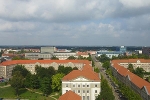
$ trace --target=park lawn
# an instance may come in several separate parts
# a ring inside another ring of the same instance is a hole
[[[8,87],[4,88],[0,88],[0,97],[3,98],[15,98],[16,97],[14,93],[15,92],[13,88],[11,87]]]
[[[5,86],[5,83],[4,82],[0,82],[0,86]]]
[[[49,97],[42,96],[41,94],[34,93],[29,91],[25,89],[21,89],[19,92],[20,96],[19,94],[19,98],[23,99],[36,100],[55,100],[53,98]],[[15,92],[13,88],[12,87],[9,87],[5,88],[0,88],[0,98],[12,99],[17,98],[15,94],[13,93]]]

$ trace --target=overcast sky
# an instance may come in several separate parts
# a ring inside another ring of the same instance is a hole
[[[0,45],[61,45],[70,46],[74,45],[79,46],[118,46],[122,45],[129,46],[150,46],[150,0],[0,0]]]

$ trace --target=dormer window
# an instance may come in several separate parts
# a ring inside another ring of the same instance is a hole
[[[140,63],[140,60],[137,60],[137,63]]]

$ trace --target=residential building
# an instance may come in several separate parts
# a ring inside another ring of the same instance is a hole
[[[140,95],[141,95],[142,99],[145,100],[150,100],[150,83],[146,81],[138,76],[129,71],[128,69],[123,66],[124,65],[127,63],[127,60],[115,60],[111,61],[111,67],[113,74],[118,80],[122,82],[128,86],[133,90]],[[130,63],[135,61],[135,59],[130,59],[128,60]],[[137,63],[139,63],[139,61],[143,62],[144,60],[137,60]],[[124,62],[125,64],[122,63]]]
[[[95,100],[97,96],[98,96],[101,91],[100,76],[99,74],[94,72],[92,69],[91,65],[86,64],[83,68],[82,70],[74,70],[65,76],[63,77],[62,82],[62,95],[66,93],[66,92],[70,90],[79,95],[82,97],[82,100]]]
[[[70,90],[68,91],[64,94],[61,96],[60,96],[58,100],[82,100],[81,96],[80,96],[72,91]]]
[[[115,62],[119,63],[119,65],[124,67],[127,68],[128,68],[128,65],[131,64],[132,64],[134,69],[138,68],[136,67],[143,68],[146,72],[150,72],[150,60],[148,59],[124,59],[122,60],[115,60],[112,62],[116,61]]]
[[[72,67],[72,68],[76,67],[80,70],[82,70],[85,64],[90,64],[91,66],[91,62],[87,60],[12,60],[10,61],[6,61],[1,63],[0,66],[0,75],[5,78],[11,78],[13,68],[17,65],[21,65],[26,66],[24,67],[32,73],[30,74],[34,74],[36,73],[35,70],[36,65],[41,66],[47,68],[51,66],[54,67],[55,70],[58,70],[58,68],[60,65],[66,67]]]

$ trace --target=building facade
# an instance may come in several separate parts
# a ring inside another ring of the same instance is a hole
[[[96,56],[99,57],[104,54],[108,57],[111,58],[114,56],[114,57],[118,57],[120,55],[124,55],[126,52],[126,47],[122,46],[119,48],[119,51],[115,51],[101,50],[96,52]]]
[[[33,60],[44,59],[50,59],[54,56],[58,58],[60,60],[66,60],[68,57],[73,56],[77,58],[78,57],[76,53],[75,52],[65,51],[67,52],[62,52],[58,51],[57,53],[57,49],[54,47],[41,47],[41,53],[25,53],[25,58]]]
[[[128,86],[142,97],[143,100],[150,100],[150,83],[146,81],[138,76],[129,71],[126,67],[123,66],[130,63],[137,63],[138,67],[139,65],[139,63],[142,62],[144,63],[145,60],[143,59],[130,59],[128,60],[115,60],[111,61],[111,67],[113,74],[118,80],[122,82]],[[146,60],[145,64],[147,62]]]
[[[125,59],[121,60],[114,60],[118,62],[120,66],[122,66],[126,68],[128,68],[128,65],[131,64],[132,64],[134,69],[138,68],[136,67],[143,68],[146,72],[150,72],[150,60],[146,59]]]
[[[6,61],[1,63],[0,66],[0,73],[1,71],[0,75],[1,75],[0,77],[9,78],[11,78],[13,68],[17,65],[21,65],[26,66],[24,67],[32,73],[30,74],[36,74],[35,69],[36,65],[41,66],[45,68],[47,68],[51,66],[54,67],[55,70],[57,70],[59,66],[70,67],[75,68],[73,67],[77,67],[80,70],[82,70],[84,65],[86,64],[90,64],[91,66],[91,62],[87,60],[13,60],[11,61]]]
[[[95,100],[101,91],[100,77],[99,74],[95,73],[92,69],[90,65],[89,70],[87,67],[89,66],[85,66],[84,65],[83,70],[75,70],[71,72],[62,79],[62,95],[66,93],[67,91],[71,91],[70,90],[79,95],[82,97],[82,100]]]

